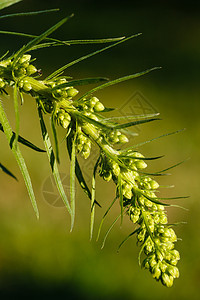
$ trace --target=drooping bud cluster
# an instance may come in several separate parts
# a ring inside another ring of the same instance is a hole
[[[169,225],[164,207],[158,200],[155,194],[159,186],[157,182],[142,171],[147,167],[144,156],[140,153],[136,151],[128,150],[125,152],[113,149],[111,145],[124,144],[128,142],[128,137],[119,130],[120,126],[115,127],[116,123],[112,122],[108,123],[109,126],[97,126],[103,119],[99,113],[105,111],[104,106],[97,97],[84,98],[79,102],[72,99],[78,94],[78,90],[70,85],[65,77],[55,77],[50,80],[38,81],[31,76],[38,73],[36,67],[31,64],[31,56],[24,53],[14,64],[14,59],[8,59],[0,62],[0,93],[4,91],[7,85],[11,85],[15,82],[20,91],[30,94],[35,97],[45,113],[49,113],[53,116],[52,120],[65,129],[74,131],[76,150],[85,160],[89,157],[91,149],[91,141],[94,141],[101,148],[101,158],[99,164],[100,169],[98,174],[106,181],[113,180],[117,187],[116,196],[123,200],[123,207],[127,213],[130,219],[137,227],[135,231],[137,235],[137,242],[146,256],[143,261],[142,266],[150,271],[153,277],[161,282],[168,287],[172,286],[174,278],[179,277],[179,272],[176,265],[180,257],[178,251],[174,249],[174,243],[178,240],[174,231]]]
[[[91,142],[89,138],[81,131],[81,127],[79,127],[77,131],[76,146],[77,152],[80,153],[83,158],[86,159],[89,157],[91,149]]]
[[[54,88],[54,90],[52,94],[54,98],[58,101],[60,101],[64,99],[69,100],[70,100],[78,94],[78,90],[72,87],[67,87],[69,86],[63,87],[59,85],[61,85],[67,83],[67,79],[65,78],[58,78],[53,81],[49,81],[45,84],[48,86],[52,88]],[[56,89],[56,86],[58,86],[58,89]]]
[[[100,165],[100,175],[104,180],[108,181],[112,179],[118,186],[118,177],[120,174],[121,182],[121,188],[123,196],[123,206],[126,209],[131,221],[138,226],[137,232],[137,243],[141,246],[146,257],[141,265],[150,271],[155,279],[160,281],[168,287],[172,286],[174,278],[179,278],[179,273],[178,268],[175,266],[180,258],[178,251],[174,249],[174,244],[177,240],[176,234],[172,228],[167,225],[168,221],[163,205],[156,203],[156,198],[155,192],[160,185],[154,180],[147,176],[139,172],[147,166],[142,158],[145,159],[143,155],[135,151],[133,152],[129,151],[125,158],[121,158],[119,164],[103,154]],[[123,161],[127,168],[121,165]],[[119,197],[119,188],[117,188],[117,194]]]
[[[19,58],[15,65],[14,72],[14,76],[18,78],[20,78],[26,76],[30,76],[36,73],[37,72],[37,68],[33,65],[29,63],[31,63],[31,55],[27,54],[25,54],[20,58]]]
[[[101,103],[97,97],[89,97],[91,98],[83,99],[82,104],[78,105],[78,109],[82,111],[88,112],[92,113],[99,112],[103,111],[105,108],[103,104]]]

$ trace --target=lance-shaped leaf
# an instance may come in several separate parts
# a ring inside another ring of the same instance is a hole
[[[121,212],[120,214],[113,222],[110,226],[105,235],[103,241],[101,248],[102,250],[104,248],[106,240],[110,232],[118,220],[121,216]]]
[[[17,144],[19,132],[19,114],[18,99],[18,92],[17,83],[15,83],[13,95],[14,103],[15,116],[16,122],[16,130],[15,141]]]
[[[54,112],[51,117],[51,126],[53,134],[55,146],[56,158],[57,162],[60,163],[59,154],[59,148],[57,134],[55,123],[56,122],[55,119],[55,112]]]
[[[0,10],[10,6],[23,0],[1,0],[0,5]]]
[[[122,226],[123,218],[123,209],[124,211],[123,202],[123,196],[122,185],[121,174],[119,174],[118,177],[118,190],[120,203],[121,211],[121,224]]]
[[[91,205],[91,209],[90,226],[90,240],[92,239],[93,233],[94,223],[95,207],[95,197],[96,181],[96,174],[100,159],[100,155],[96,162],[94,167],[92,179],[92,190]]]
[[[62,182],[60,177],[57,163],[55,157],[52,147],[51,143],[46,127],[43,117],[41,108],[38,105],[38,111],[41,129],[43,140],[47,154],[48,158],[51,168],[52,172],[57,188],[62,199],[71,217],[72,214],[71,209],[68,200],[63,187]]]
[[[0,170],[4,171],[3,172],[17,180],[16,176],[3,165],[0,163]]]
[[[116,201],[117,199],[117,197],[115,198],[114,199],[108,208],[103,216],[100,224],[99,227],[97,236],[96,241],[98,241],[100,234],[103,223],[108,213]]]
[[[9,14],[1,16],[0,15],[0,19],[13,17],[17,17],[32,16],[40,14],[55,12],[59,11],[59,9],[49,9],[49,10],[33,11],[33,12],[17,13]],[[17,0],[20,1],[22,0]]]
[[[72,230],[74,225],[75,213],[75,170],[76,154],[75,150],[76,142],[76,134],[77,133],[73,134],[72,141],[71,145],[72,145],[71,151],[71,155],[70,172],[70,189],[71,207],[72,214],[71,223],[71,232]]]
[[[11,146],[12,144],[13,133],[8,120],[4,111],[3,108],[1,101],[0,102],[0,123],[2,124],[4,132],[9,143],[11,147],[11,149],[14,155],[20,169],[26,185],[29,194],[30,200],[31,198],[32,205],[36,214],[37,218],[39,218],[39,214],[35,197],[32,185],[30,176],[23,157],[17,143],[14,148]]]
[[[62,72],[69,67],[70,67],[75,64],[97,54],[98,54],[115,46],[123,42],[127,41],[127,40],[140,35],[140,33],[127,38],[125,38],[119,41],[118,42],[108,46],[104,48],[91,53],[87,55],[81,57],[65,65],[58,69],[47,77],[46,80],[52,79],[53,78],[58,74]]]
[[[57,85],[51,89],[50,88],[49,92],[53,92],[59,89],[62,89],[66,87],[77,86],[92,84],[98,83],[101,82],[108,81],[108,79],[106,78],[100,77],[96,77],[98,78],[89,78],[73,80],[70,81],[59,85]]]
[[[101,85],[85,93],[82,97],[77,100],[80,101],[84,98],[87,97],[92,94],[100,90],[118,83],[132,79],[142,76],[152,71],[160,69],[160,67],[153,67],[155,68],[148,69],[144,71],[140,72],[130,75],[126,76],[110,81],[107,83]]]
[[[13,64],[15,64],[20,56],[21,56],[28,51],[30,51],[32,47],[38,44],[43,40],[49,35],[59,28],[61,26],[74,15],[71,15],[63,19],[53,26],[46,31],[42,34],[31,41],[20,49],[14,56],[14,60]]]
[[[77,157],[76,156],[75,163],[75,171],[76,177],[80,185],[80,186],[86,194],[90,200],[92,199],[92,195],[90,190],[85,180],[78,161]],[[66,139],[67,149],[69,154],[70,160],[71,158],[71,150],[72,148],[70,135],[71,131],[70,131],[67,136]],[[95,204],[96,204],[100,207],[102,206],[95,200]]]
[[[118,252],[119,252],[120,249],[125,242],[132,236],[136,233],[140,231],[140,228],[138,228],[131,233],[122,241],[118,247],[117,253]]]
[[[139,125],[145,123],[151,122],[156,120],[160,120],[160,118],[151,118],[153,119],[148,119],[135,121],[122,124],[121,124],[114,126],[114,129],[121,129],[134,126]]]
[[[19,135],[18,138],[18,142],[38,152],[46,152],[46,151],[38,147],[29,141],[25,139]],[[16,135],[14,131],[12,131],[13,137],[11,138],[13,139],[11,140],[16,139],[15,136]],[[0,129],[3,133],[4,132],[1,122],[0,124]]]

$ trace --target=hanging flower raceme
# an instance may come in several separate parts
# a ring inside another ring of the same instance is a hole
[[[174,278],[178,278],[180,274],[176,265],[180,258],[179,252],[173,248],[177,238],[175,233],[168,221],[164,207],[169,205],[161,202],[156,195],[159,185],[152,176],[145,172],[148,160],[157,159],[161,157],[146,158],[133,147],[120,149],[120,145],[124,145],[129,142],[129,134],[128,127],[157,120],[157,114],[138,116],[128,116],[129,122],[121,124],[120,120],[127,119],[127,116],[106,118],[103,114],[113,109],[105,108],[102,102],[94,95],[97,91],[114,84],[143,75],[157,68],[152,69],[110,81],[105,78],[91,78],[75,80],[63,75],[63,71],[69,66],[77,62],[77,60],[57,70],[45,79],[41,81],[41,72],[35,65],[35,61],[28,52],[40,46],[41,41],[69,18],[65,19],[30,42],[11,57],[0,59],[0,94],[5,93],[8,86],[14,87],[14,103],[16,118],[16,132],[14,136],[2,106],[0,102],[0,129],[5,133],[9,143],[14,143],[12,150],[22,171],[35,212],[38,217],[38,211],[31,183],[30,177],[20,151],[17,141],[20,142],[19,129],[18,94],[23,104],[23,95],[27,94],[36,99],[42,135],[46,151],[54,178],[59,192],[71,217],[71,229],[73,228],[75,213],[75,175],[80,185],[88,196],[91,202],[91,219],[90,236],[92,237],[94,222],[94,216],[95,206],[99,204],[95,196],[95,179],[98,173],[107,183],[112,180],[116,185],[116,199],[119,199],[121,221],[126,213],[135,227],[134,232],[137,237],[137,244],[141,248],[139,256],[144,255],[142,267],[149,270],[154,278],[161,281],[167,287],[172,286]],[[59,144],[57,134],[57,126],[63,127],[66,139],[66,143],[70,158],[70,203],[65,193],[58,171],[59,155]],[[89,189],[78,161],[79,154],[86,160],[90,155],[93,146],[99,147],[99,157],[96,162],[92,176],[92,191]],[[45,125],[44,114],[50,115],[55,147],[54,151]],[[79,97],[79,91],[74,87],[84,84],[95,84],[101,82],[105,82]],[[99,51],[105,50],[130,38],[119,38],[116,43]],[[32,143],[26,144],[38,151]],[[93,54],[78,59],[85,59]],[[112,204],[104,215],[106,216]],[[107,41],[111,42],[112,38]]]

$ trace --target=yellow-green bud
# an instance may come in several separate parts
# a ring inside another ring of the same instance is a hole
[[[173,284],[173,277],[170,275],[165,274],[167,273],[163,273],[162,276],[162,283],[168,287],[171,287]]]
[[[130,141],[129,140],[124,134],[120,134],[122,135],[119,135],[119,142],[118,140],[119,143],[124,144]]]
[[[147,167],[147,165],[143,160],[139,160],[135,162],[135,164],[138,170],[139,169],[143,169]]]
[[[99,112],[104,110],[104,106],[101,102],[97,102],[94,106],[94,111]]]
[[[80,92],[74,88],[69,88],[68,90],[67,88],[67,93],[68,97],[74,97]]]
[[[155,190],[156,189],[160,186],[159,185],[155,180],[154,180],[150,181],[150,183],[151,189]]]
[[[28,65],[26,69],[28,75],[31,75],[37,72],[37,68],[36,67],[32,65]]]
[[[23,86],[23,89],[27,92],[29,92],[32,88],[31,84],[27,82],[25,82]]]

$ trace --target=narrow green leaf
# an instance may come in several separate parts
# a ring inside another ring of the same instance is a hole
[[[106,240],[110,232],[118,220],[121,216],[121,212],[120,215],[116,218],[107,231],[103,240],[103,242],[101,248],[102,250],[104,248]]]
[[[46,151],[38,147],[29,141],[25,139],[19,135],[18,138],[18,142],[36,151],[41,152],[46,152]],[[13,136],[12,139],[16,139],[15,136],[16,135],[15,132],[12,131]],[[3,133],[4,132],[1,122],[0,124],[0,129]]]
[[[48,76],[46,79],[48,79],[48,80],[54,77],[59,73],[63,71],[69,67],[70,67],[75,64],[90,57],[100,53],[113,47],[134,37],[138,36],[141,34],[138,34],[125,38],[119,41],[118,42],[101,49],[84,56],[81,57],[63,66]]]
[[[135,157],[137,156],[133,157],[135,156],[123,155],[119,155],[119,157],[125,158],[129,158],[139,160],[154,160],[159,159],[163,157],[164,157],[164,155],[155,157]]]
[[[58,163],[60,163],[59,154],[59,148],[57,134],[55,123],[55,113],[53,113],[51,117],[51,126],[54,139],[55,147],[56,159]]]
[[[100,155],[99,158],[98,158],[94,167],[92,179],[92,190],[91,205],[91,209],[90,226],[90,240],[92,240],[94,224],[95,207],[95,188],[96,178],[96,174],[100,159]]]
[[[84,191],[90,200],[91,200],[92,196],[89,188],[85,180],[79,164],[77,157],[76,156],[76,160],[75,171],[76,177],[80,185],[80,186]],[[71,141],[70,136],[69,138],[70,132],[66,138],[67,149],[69,154],[70,159],[71,161],[71,150],[72,146],[71,145]],[[102,206],[95,200],[95,204],[96,204],[100,207]]]
[[[21,1],[22,0],[1,0],[0,5],[0,10],[12,5]]]
[[[110,38],[98,39],[94,39],[78,40],[68,40],[64,42],[66,42],[70,44],[70,45],[77,44],[95,44],[108,43],[112,42],[119,41],[125,38],[126,37],[120,37],[118,38]],[[138,35],[140,35],[139,33]]]
[[[138,227],[136,230],[135,230],[131,233],[122,241],[118,247],[117,253],[118,252],[119,252],[120,249],[125,242],[132,236],[140,230]]]
[[[73,136],[72,144],[71,155],[70,172],[70,189],[71,207],[72,214],[71,223],[71,232],[72,230],[74,225],[75,215],[75,170],[76,154],[75,150],[76,142],[76,132]]]
[[[16,122],[16,130],[15,139],[15,143],[17,143],[19,134],[19,114],[18,99],[18,90],[17,83],[15,83],[13,95],[14,103],[15,116]]]
[[[52,147],[51,143],[46,127],[43,117],[42,111],[40,107],[38,105],[38,112],[40,123],[43,140],[47,154],[48,158],[51,168],[52,172],[57,188],[62,199],[70,215],[71,216],[72,216],[72,212],[66,195],[63,187],[59,173],[58,167]]]
[[[87,92],[82,96],[79,99],[79,101],[86,97],[87,97],[92,94],[100,90],[118,83],[132,79],[139,77],[148,73],[152,71],[160,69],[160,67],[153,67],[155,68],[148,69],[144,71],[140,72],[130,75],[126,76],[110,81],[107,83],[101,85]]]
[[[25,52],[30,51],[32,47],[38,44],[43,40],[49,35],[59,28],[61,26],[74,15],[71,15],[63,19],[53,26],[39,36],[30,41],[30,42],[21,48],[15,55],[14,61],[13,63],[15,64],[20,56],[22,56]]]
[[[55,12],[59,11],[59,9],[50,9],[48,10],[44,10],[31,12],[19,13],[9,14],[1,16],[0,15],[0,19],[12,17],[18,17],[29,16],[41,14]]]
[[[99,227],[97,236],[96,241],[100,240],[99,239],[100,234],[103,223],[105,219],[105,218],[115,202],[116,202],[117,198],[114,198],[114,199],[111,204],[108,208],[103,216]]]
[[[176,134],[181,132],[185,130],[185,127],[184,129],[178,130],[177,131],[165,134],[162,135],[152,139],[146,141],[135,145],[132,147],[125,149],[126,151],[132,149],[134,146],[134,148],[138,147],[143,146],[143,145],[156,140],[164,137]]]
[[[33,39],[40,37],[40,36],[29,34],[17,32],[8,31],[0,30],[0,34],[12,35],[16,36],[20,36],[30,38],[35,38]],[[31,47],[32,48],[26,51],[26,52],[29,51],[36,50],[41,48],[53,46],[52,45],[52,42],[47,42],[49,43],[45,43],[37,44]],[[44,40],[49,40],[54,41],[53,43],[58,43],[60,45],[70,46],[66,42],[52,38],[46,38],[48,37],[44,38]]]
[[[159,173],[167,171],[172,169],[173,168],[174,168],[182,164],[190,159],[191,158],[188,158],[184,160],[169,167],[160,171],[159,172]]]
[[[140,194],[152,202],[158,204],[159,205],[168,206],[172,206],[169,204],[160,202],[157,197],[155,198],[149,196],[144,193],[143,194],[140,190],[139,192]]]
[[[78,86],[90,84],[93,84],[101,82],[108,81],[108,79],[106,78],[99,77],[95,78],[88,78],[84,79],[72,80],[68,82],[58,85],[51,89],[50,88],[50,92],[53,92],[59,89],[66,88],[64,87]]]
[[[12,177],[18,181],[14,174],[10,171],[3,165],[0,163],[0,170],[1,170],[8,175]]]
[[[97,121],[88,117],[82,113],[77,111],[75,111],[74,114],[78,116],[90,123],[96,126],[97,127],[101,128],[105,130],[109,129],[113,129],[114,128],[113,125],[105,124],[103,124],[99,121]]]
[[[159,118],[151,118],[153,119],[148,119],[135,121],[127,123],[121,124],[114,126],[115,129],[121,129],[134,126],[139,125],[145,123],[151,122],[157,120],[162,120]]]
[[[6,51],[6,53],[0,57],[0,61],[4,59],[2,58],[4,58],[8,55],[9,51]]]
[[[15,145],[17,146],[11,148],[12,151],[18,164],[25,182],[32,204],[34,210],[36,214],[37,218],[39,218],[39,214],[32,185],[29,173],[27,168],[23,157],[19,149],[18,144]],[[10,144],[11,144],[11,140],[13,136],[12,130],[9,123],[3,108],[1,101],[0,102],[0,122],[2,125],[7,139],[9,143]]]
[[[159,115],[159,113],[155,113],[155,114],[137,115],[132,115],[122,116],[105,118],[103,120],[104,122],[111,121],[129,119],[135,119],[139,120],[145,118],[151,118],[155,117]]]
[[[122,185],[121,178],[121,174],[119,174],[118,179],[118,188],[119,196],[121,211],[121,224],[122,226],[123,218],[123,209],[124,211],[123,202],[123,196]]]

